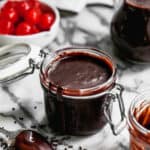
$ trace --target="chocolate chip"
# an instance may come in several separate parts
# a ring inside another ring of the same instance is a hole
[[[19,120],[24,120],[24,118],[23,117],[19,117]]]
[[[38,126],[40,127],[38,128],[45,128],[47,126],[43,124],[42,126],[42,124]]]
[[[71,145],[69,145],[68,148],[73,148],[73,146]]]
[[[36,125],[32,125],[31,128],[36,129],[38,127]]]
[[[15,108],[13,106],[12,111],[15,111]]]
[[[80,145],[79,150],[82,150],[82,147]]]
[[[37,106],[34,106],[34,109],[37,109]]]

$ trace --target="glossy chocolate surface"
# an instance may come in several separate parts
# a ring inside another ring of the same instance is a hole
[[[43,137],[38,133],[34,131],[29,130],[25,130],[21,132],[17,135],[17,136],[15,140],[15,150],[52,150],[52,149],[51,145],[47,142],[45,138]]]
[[[117,48],[116,50],[117,54],[127,60],[135,61],[140,62],[150,62],[150,1],[148,0],[124,0],[124,2],[122,6],[119,10],[114,17],[112,21],[111,28],[112,39],[114,43]]]
[[[87,56],[80,56],[76,55],[78,56],[72,56],[64,58],[54,63],[52,68],[50,68],[49,75],[49,79],[53,84],[58,86],[61,87],[72,89],[84,89],[94,87],[98,85],[102,84],[107,81],[110,77],[111,76],[111,72],[109,66],[104,62],[95,58],[94,58]]]

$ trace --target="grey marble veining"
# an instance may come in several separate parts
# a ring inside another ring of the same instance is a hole
[[[73,145],[73,149],[77,150],[81,148],[91,150],[129,150],[129,136],[127,128],[123,130],[121,134],[117,136],[114,136],[111,131],[109,125],[106,125],[106,127],[95,135],[86,137],[70,137],[66,136],[61,137],[56,135],[48,128],[45,116],[43,94],[40,84],[39,79],[39,73],[37,70],[34,74],[27,77],[14,83],[0,87],[0,145],[1,149],[9,149],[5,143],[9,144],[17,132],[25,128],[27,129],[29,128],[37,130],[43,134],[43,135],[48,136],[49,140],[54,140],[60,141],[57,147],[58,150],[64,150],[64,147],[67,147],[68,149],[72,149],[71,145]],[[80,14],[76,15],[71,15],[67,14],[66,16],[61,18],[60,29],[56,39],[52,43],[48,45],[49,50],[54,51],[58,49],[71,46],[82,47],[94,47],[108,52],[113,58],[116,63],[118,70],[118,77],[117,82],[123,85],[125,89],[123,96],[127,114],[128,109],[131,102],[137,94],[141,93],[144,89],[150,89],[150,79],[149,81],[150,67],[136,66],[122,62],[119,58],[116,58],[113,52],[113,45],[110,36],[110,25],[111,19],[114,13],[114,9],[109,7],[103,6],[98,6],[88,7],[83,10]],[[113,117],[114,121],[119,119],[119,113],[117,107],[118,106],[114,106]]]

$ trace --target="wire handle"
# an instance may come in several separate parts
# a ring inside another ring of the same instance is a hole
[[[45,48],[46,49],[41,49],[39,48],[38,50],[34,47],[31,45],[26,44],[22,43],[18,43],[20,44],[14,44],[2,47],[1,49],[0,47],[0,59],[1,57],[3,58],[0,62],[0,71],[1,75],[0,80],[0,85],[3,85],[14,82],[15,81],[25,77],[28,75],[33,74],[35,69],[40,69],[41,64],[47,55],[50,54],[49,50]]]
[[[33,59],[29,59],[29,65],[26,69],[22,71],[23,72],[19,74],[15,74],[10,77],[10,76],[7,77],[2,80],[0,80],[0,84],[6,84],[11,83],[22,78],[23,78],[28,75],[33,74],[36,67],[35,68],[34,60]]]
[[[105,105],[104,108],[104,114],[109,124],[114,135],[118,135],[125,127],[126,125],[126,121],[125,110],[124,103],[122,98],[122,94],[124,89],[122,85],[118,84],[117,83],[111,93],[110,92],[108,96],[112,99],[114,100],[112,101],[111,101],[110,105]],[[110,106],[113,107],[113,101],[116,101],[117,99],[120,111],[121,118],[119,122],[120,123],[115,124],[113,123],[111,114],[111,110],[109,108]]]

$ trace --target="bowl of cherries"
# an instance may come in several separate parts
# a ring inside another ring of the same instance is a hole
[[[0,5],[0,45],[4,45],[16,43],[21,43],[34,44],[43,47],[50,43],[56,36],[58,31],[60,18],[59,13],[55,6],[54,6],[49,2],[51,1],[33,0],[6,0],[8,1],[1,2]]]

